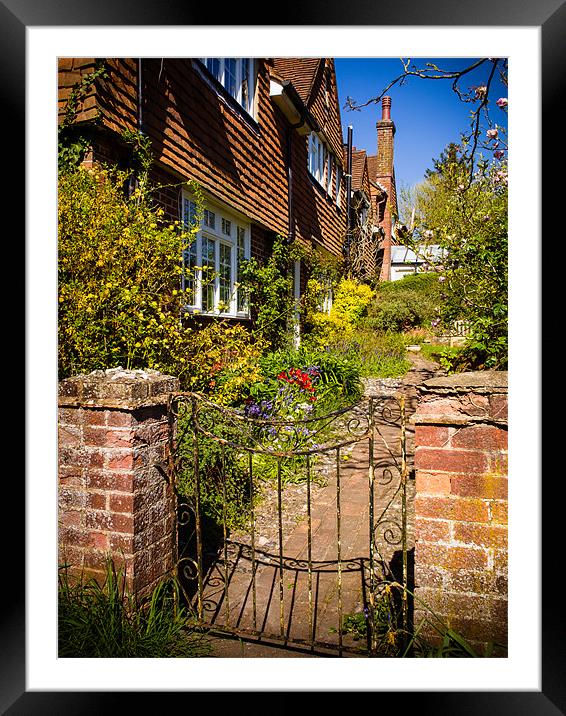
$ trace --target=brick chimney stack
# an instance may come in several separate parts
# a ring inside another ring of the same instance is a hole
[[[376,123],[377,131],[377,146],[378,168],[378,176],[393,176],[393,156],[394,144],[393,139],[395,132],[395,125],[391,118],[391,98],[385,95],[382,99],[382,118]]]
[[[376,124],[377,132],[377,172],[376,181],[386,189],[388,197],[382,224],[385,234],[382,242],[383,258],[380,280],[389,282],[391,274],[392,215],[391,210],[395,201],[394,168],[394,143],[395,125],[391,118],[391,97],[385,95],[382,99],[382,117]]]

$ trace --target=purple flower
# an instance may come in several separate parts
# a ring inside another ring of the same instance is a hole
[[[501,97],[503,98],[499,98],[496,102],[497,106],[498,106],[501,108],[507,107],[508,103],[508,100],[509,99]]]
[[[493,139],[497,137],[498,135],[498,130],[497,128],[493,128],[488,130],[487,130],[486,134],[489,139]]]
[[[494,153],[494,157],[497,159],[499,159],[503,157],[504,155],[504,151],[500,150],[496,150]]]

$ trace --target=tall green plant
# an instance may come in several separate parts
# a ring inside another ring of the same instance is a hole
[[[442,259],[431,262],[431,267],[435,268],[442,286],[437,319],[449,328],[453,320],[467,320],[471,327],[471,335],[462,354],[466,367],[503,369],[507,368],[508,264],[507,166],[503,161],[481,162],[470,180],[470,164],[465,148],[448,154],[419,188],[417,194],[417,228],[411,241],[418,252],[424,243],[438,245],[445,251]]]
[[[276,236],[270,256],[264,261],[255,256],[244,262],[240,270],[239,282],[248,295],[248,303],[253,324],[253,335],[264,341],[273,349],[281,348],[289,343],[289,324],[294,318],[294,312],[298,309],[294,304],[292,292],[293,286],[293,266],[295,261],[304,258],[304,253],[296,243],[289,244],[285,237]]]
[[[58,601],[58,656],[65,658],[121,658],[192,657],[203,656],[208,653],[207,645],[202,636],[191,629],[189,615],[180,604],[179,586],[174,578],[166,579],[159,583],[145,601],[139,603],[127,589],[124,570],[115,566],[112,560],[107,559],[105,579],[101,585],[93,579],[71,579],[65,566],[60,569]]]

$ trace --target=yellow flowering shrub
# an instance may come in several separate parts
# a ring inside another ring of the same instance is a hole
[[[366,312],[368,307],[374,296],[373,290],[368,286],[353,279],[343,278],[338,284],[334,293],[331,309],[328,314],[310,307],[308,312],[309,338],[310,342],[319,347],[323,347],[336,343],[342,343],[351,340],[359,320]],[[315,280],[307,286],[309,291],[318,291],[319,288]]]
[[[150,193],[143,183],[129,197],[125,189],[129,176],[127,172],[100,167],[92,169],[80,168],[61,172],[59,178],[58,217],[59,369],[60,377],[120,366],[127,368],[150,368],[180,377],[181,388],[218,392],[222,401],[229,401],[249,377],[254,375],[261,346],[253,343],[244,327],[220,323],[198,326],[193,319],[182,320],[181,261],[183,247],[191,241],[196,228],[166,221],[162,210],[153,206]],[[198,187],[191,187],[200,204]]]

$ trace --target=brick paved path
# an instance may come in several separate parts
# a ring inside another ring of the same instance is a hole
[[[322,648],[324,644],[337,646],[339,642],[339,625],[344,615],[362,611],[364,604],[364,569],[368,566],[370,538],[368,460],[368,442],[365,438],[346,452],[348,459],[340,459],[340,493],[337,492],[337,469],[331,470],[326,485],[320,488],[313,485],[311,491],[311,571],[308,570],[309,545],[306,513],[307,487],[303,484],[295,492],[303,502],[300,519],[287,520],[283,526],[283,570],[280,561],[278,540],[256,537],[255,584],[252,575],[250,540],[241,535],[229,545],[229,562],[216,562],[207,578],[204,595],[212,624],[229,626],[244,632],[253,631],[263,640],[276,639],[287,644],[301,644],[313,641]],[[381,559],[388,565],[400,557],[401,494],[399,488],[400,434],[399,420],[394,424],[387,422],[378,407],[377,414],[378,437],[374,444],[375,472],[374,520],[378,521],[383,512],[383,524],[376,534]],[[413,357],[414,368],[404,379],[397,392],[406,396],[407,419],[415,407],[415,384],[429,377],[434,365]],[[407,492],[408,523],[407,550],[413,548],[412,511],[414,481],[409,478]],[[215,651],[218,656],[244,656],[242,647],[226,651],[226,642],[218,642]],[[344,633],[341,643],[345,650],[363,650],[366,646]],[[413,450],[411,425],[407,424],[407,456],[410,471]],[[340,502],[340,545],[338,541],[338,498]],[[371,383],[365,393],[377,395]],[[282,509],[285,514],[286,496],[283,490]]]

